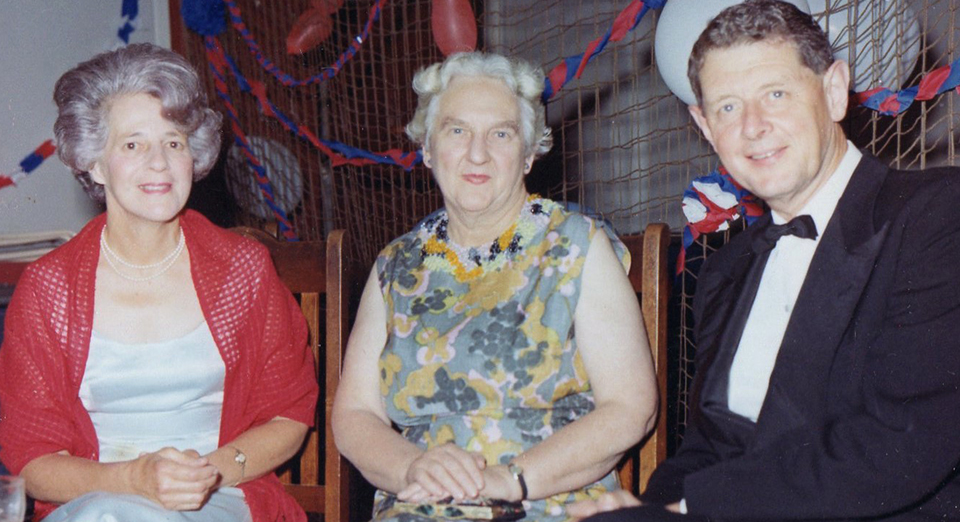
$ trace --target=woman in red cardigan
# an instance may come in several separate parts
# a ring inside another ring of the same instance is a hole
[[[99,55],[62,75],[53,94],[60,111],[55,126],[59,154],[90,195],[106,204],[106,213],[92,220],[74,239],[26,268],[9,306],[0,364],[0,459],[13,472],[23,476],[41,518],[63,520],[303,521],[305,516],[271,471],[296,453],[313,418],[318,391],[303,318],[292,296],[280,282],[264,247],[217,227],[198,214],[184,209],[193,182],[210,172],[219,150],[221,116],[208,106],[197,74],[181,56],[158,47],[142,43]]]

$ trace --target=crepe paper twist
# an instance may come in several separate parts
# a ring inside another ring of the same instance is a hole
[[[951,64],[936,69],[925,75],[917,85],[895,92],[883,87],[877,88],[854,94],[856,101],[862,105],[888,116],[895,116],[907,110],[914,101],[926,101],[948,91],[956,89],[960,86],[960,58]]]
[[[215,85],[218,95],[225,105],[234,135],[234,141],[253,170],[264,201],[277,219],[280,234],[289,241],[296,241],[297,237],[285,211],[276,204],[273,187],[265,169],[251,149],[249,142],[241,127],[237,112],[227,91],[226,80],[226,64],[223,58],[223,52],[215,36],[206,36],[205,41],[209,66],[214,76]]]
[[[234,0],[224,0],[228,9],[230,21],[246,43],[251,53],[264,70],[273,76],[284,85],[290,87],[297,87],[321,83],[336,76],[343,67],[357,52],[368,37],[374,24],[379,18],[387,0],[377,0],[370,9],[367,21],[361,33],[353,39],[350,45],[333,64],[323,69],[321,73],[299,81],[283,71],[279,67],[263,54],[262,50],[245,25],[241,17],[241,11]]]
[[[19,169],[8,175],[0,174],[0,189],[10,186],[14,186],[34,170],[55,152],[56,148],[52,139],[48,139],[22,160],[19,164]]]
[[[264,115],[278,120],[288,131],[312,144],[329,158],[333,167],[344,165],[361,166],[375,164],[397,165],[408,171],[423,160],[420,151],[406,152],[396,149],[376,153],[349,146],[338,142],[320,139],[307,128],[298,124],[286,115],[268,99],[265,85],[257,81],[249,81],[244,77],[235,63],[223,50],[218,40],[214,36],[206,39],[208,60],[223,71],[229,68],[241,91],[250,93],[256,98],[259,109]],[[226,89],[224,81],[224,94]]]
[[[583,54],[567,57],[546,75],[544,91],[542,95],[542,100],[545,104],[551,98],[571,80],[580,77],[587,64],[606,47],[609,42],[618,42],[636,27],[647,12],[651,9],[661,9],[665,4],[667,0],[633,0],[616,18],[611,27],[603,37],[596,39],[589,44]]]
[[[135,26],[131,23],[138,17],[139,11],[139,7],[138,0],[123,0],[121,11],[121,17],[126,19],[123,25],[118,30],[117,34],[120,40],[125,44],[129,44],[130,38],[130,34],[136,30]]]
[[[683,231],[682,246],[677,263],[678,276],[684,269],[686,251],[700,235],[728,229],[731,222],[743,216],[748,226],[765,212],[758,198],[740,186],[722,165],[716,170],[708,175],[696,178],[684,192],[682,202],[684,214],[688,222]]]

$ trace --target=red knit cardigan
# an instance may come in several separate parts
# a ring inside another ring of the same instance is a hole
[[[99,256],[99,238],[106,221],[105,214],[93,219],[76,237],[29,266],[19,281],[7,312],[3,346],[0,350],[0,458],[12,473],[19,473],[26,464],[40,456],[64,450],[70,454],[98,461],[98,443],[93,424],[78,395],[87,359],[93,322],[95,277]],[[203,313],[226,366],[219,444],[226,445],[250,428],[280,416],[313,425],[318,390],[305,322],[295,300],[278,278],[266,249],[256,242],[218,228],[197,213],[187,210],[180,219],[190,257],[191,273]],[[241,485],[254,522],[305,522],[305,514],[272,473]],[[41,519],[57,506],[38,501],[37,513]]]

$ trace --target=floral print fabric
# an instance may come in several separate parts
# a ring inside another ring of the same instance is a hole
[[[576,343],[574,320],[586,254],[594,234],[603,229],[599,223],[580,214],[567,212],[557,202],[531,197],[511,229],[516,231],[512,238],[498,240],[509,248],[499,248],[496,241],[486,253],[473,249],[451,262],[447,253],[465,250],[448,243],[445,212],[440,211],[384,249],[376,262],[379,280],[387,308],[388,339],[379,361],[381,391],[388,414],[406,439],[425,449],[450,442],[466,450],[482,453],[490,464],[505,463],[594,409],[594,397]],[[565,520],[563,504],[598,495],[618,485],[614,473],[583,489],[542,500],[525,502],[528,520]],[[377,520],[409,520],[411,515],[400,515],[389,509],[394,497],[378,491],[374,512]],[[628,253],[611,233],[611,241],[626,268],[629,264]],[[448,248],[425,248],[439,242]]]

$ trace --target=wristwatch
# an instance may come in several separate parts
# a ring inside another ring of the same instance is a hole
[[[508,470],[518,482],[520,486],[521,490],[521,501],[526,500],[528,496],[528,490],[526,482],[523,475],[523,471],[522,467],[515,463],[510,463],[508,466]]]
[[[234,461],[240,466],[240,478],[237,482],[238,484],[243,481],[245,474],[245,467],[247,459],[246,454],[234,447],[230,446],[236,452],[234,457]]]

